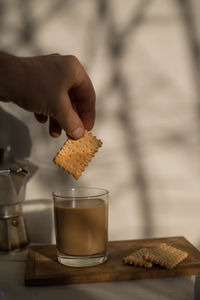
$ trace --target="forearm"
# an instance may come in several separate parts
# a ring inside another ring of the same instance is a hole
[[[0,101],[9,102],[9,101],[13,101],[15,96],[16,88],[21,80],[22,78],[22,70],[20,60],[16,57],[7,53],[0,51]]]

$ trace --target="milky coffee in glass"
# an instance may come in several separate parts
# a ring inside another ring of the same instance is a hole
[[[58,261],[63,264],[76,267],[91,266],[97,265],[103,263],[107,258],[108,222],[108,191],[103,189],[91,188],[72,188],[60,192],[56,192],[53,194],[54,200],[54,213],[55,219],[56,241],[57,253]]]

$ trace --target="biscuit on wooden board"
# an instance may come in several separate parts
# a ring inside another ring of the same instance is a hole
[[[144,258],[149,261],[151,262],[159,265],[166,268],[167,269],[172,269],[186,258],[188,257],[188,253],[165,243],[158,243],[156,246],[148,250],[150,251],[144,254]]]
[[[84,136],[78,140],[68,139],[54,158],[53,160],[54,162],[74,176],[75,179],[78,179],[81,175],[85,168],[94,156],[95,154],[102,145],[102,141],[94,136],[86,130],[85,131]]]
[[[171,269],[175,268],[178,264],[188,257],[188,253],[186,252],[171,246],[171,245],[164,243],[157,243],[155,246],[146,248],[142,248],[123,258],[123,263],[137,266],[141,266],[147,268],[149,268],[153,266],[153,264],[156,264],[167,269]]]
[[[123,258],[123,263],[126,264],[132,265],[139,266],[147,268],[151,268],[153,264],[149,261],[148,261],[144,258],[144,254],[148,253],[148,248],[140,248],[140,249]]]

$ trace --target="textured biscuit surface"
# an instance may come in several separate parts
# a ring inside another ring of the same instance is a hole
[[[95,154],[101,146],[102,145],[102,141],[94,136],[86,130],[85,129],[85,133],[83,137],[77,140],[69,139],[68,139],[54,158],[53,160],[54,162],[74,176],[75,179],[78,179],[81,175],[85,168],[94,156]]]
[[[166,268],[167,269],[172,269],[178,264],[185,259],[188,255],[188,253],[165,243],[159,243],[154,247],[150,249],[149,250],[149,251],[144,254],[144,258],[149,261],[151,262],[159,265]]]
[[[153,264],[149,261],[144,258],[144,255],[149,252],[148,248],[142,248],[138,250],[127,256],[123,258],[123,263],[126,264],[132,265],[139,266],[147,268],[151,268]]]
[[[144,267],[146,268],[150,268],[155,264],[159,265],[167,269],[172,269],[175,267],[186,258],[188,257],[188,253],[186,252],[171,246],[171,245],[164,243],[157,243],[155,246],[151,247],[146,247],[142,248],[123,258],[123,263],[126,264]]]

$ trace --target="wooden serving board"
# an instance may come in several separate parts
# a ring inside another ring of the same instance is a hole
[[[171,237],[167,238],[144,239],[138,240],[116,241],[109,242],[108,247],[109,258],[106,262],[100,265],[93,267],[76,268],[64,266],[57,262],[56,257],[56,245],[46,245],[30,246],[28,256],[25,277],[25,285],[30,286],[66,284],[117,281],[138,279],[167,277],[185,275],[191,275],[200,274],[200,253],[188,240],[183,237]],[[189,256],[172,270],[167,270],[155,265],[151,268],[147,269],[140,267],[125,265],[122,262],[122,258],[127,255],[140,248],[145,246],[149,247],[153,246],[157,242],[165,242],[171,245],[189,253]]]

